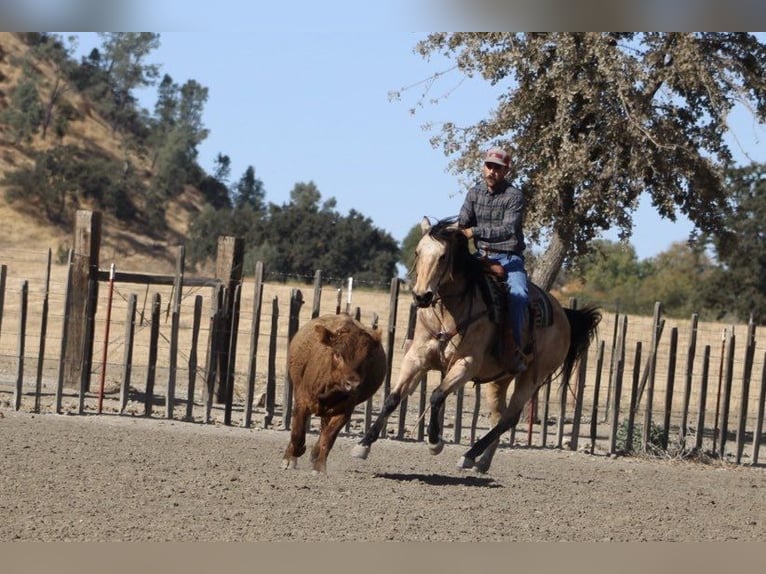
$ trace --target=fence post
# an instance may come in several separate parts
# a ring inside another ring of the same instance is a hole
[[[742,385],[736,439],[736,463],[740,464],[743,455],[745,436],[749,398],[751,375],[755,350],[755,324],[751,313],[748,325],[745,356],[745,361],[743,371]]]
[[[304,301],[300,289],[292,289],[291,293],[289,309],[287,350],[286,357],[286,365],[285,382],[283,390],[283,428],[290,431],[291,425],[291,419],[293,394],[292,383],[289,372],[289,346],[294,336],[299,328],[299,317],[300,309]],[[310,420],[310,416],[307,421],[307,425]]]
[[[228,367],[228,360],[231,353],[229,346],[233,341],[236,345],[236,337],[232,338],[233,309],[236,286],[241,283],[242,278],[244,255],[244,240],[240,237],[222,236],[218,240],[215,277],[223,282],[225,289],[225,294],[223,304],[220,310],[219,333],[216,339],[218,345],[215,353],[217,364],[217,385],[215,395],[216,399],[219,404],[225,403],[229,390],[229,386],[233,384],[233,373]]]
[[[152,301],[152,309],[149,352],[144,412],[146,416],[150,416],[153,408],[153,399],[156,374],[157,348],[158,344],[161,306],[161,298],[159,293],[154,293]]]
[[[764,410],[766,403],[766,353],[764,353],[762,364],[762,372],[761,383],[758,401],[758,409],[756,419],[756,424],[753,436],[753,442],[751,460],[752,465],[758,464],[760,443],[761,439],[764,417]]]
[[[322,273],[320,269],[316,269],[314,277],[314,283],[313,294],[312,309],[311,318],[313,319],[318,317],[320,313],[321,296],[322,284]]]
[[[618,332],[616,351],[613,357],[613,362],[614,366],[612,373],[614,380],[611,385],[614,390],[612,400],[611,422],[609,446],[609,454],[614,454],[616,451],[616,442],[619,423],[620,407],[622,388],[622,383],[625,355],[625,339],[628,321],[626,315],[620,316],[620,325]]]
[[[703,355],[703,362],[699,395],[698,415],[697,418],[696,433],[695,448],[699,451],[702,447],[704,435],[704,425],[706,404],[707,400],[708,380],[711,349],[710,345],[705,345]]]
[[[247,390],[246,394],[244,419],[243,426],[248,429],[251,424],[255,385],[255,378],[257,363],[258,340],[260,331],[261,312],[262,308],[263,282],[263,262],[257,261],[255,269],[255,280],[253,304],[253,314],[251,326],[251,335],[249,361]]]
[[[590,453],[594,455],[595,449],[595,443],[597,434],[598,422],[598,403],[605,348],[605,341],[602,340],[599,345],[596,363],[596,375],[594,385],[594,397],[591,416],[590,427]],[[545,426],[545,421],[542,422]]]
[[[173,416],[177,375],[178,345],[180,321],[180,309],[182,297],[185,261],[185,249],[184,245],[179,245],[176,260],[176,271],[173,292],[171,323],[171,330],[169,350],[169,374],[167,386],[166,405],[166,417],[171,420]]]
[[[642,341],[637,341],[636,344],[633,369],[633,376],[631,388],[630,402],[630,406],[628,414],[628,424],[625,448],[627,452],[633,452],[633,445],[635,418],[637,407],[637,401],[640,378],[641,367],[642,345]]]
[[[653,318],[653,323],[652,336],[650,354],[647,363],[645,372],[646,378],[642,380],[639,389],[636,404],[640,404],[645,385],[648,383],[647,396],[646,402],[644,408],[644,415],[642,431],[642,447],[645,451],[649,442],[651,428],[653,415],[653,404],[658,347],[664,326],[664,321],[661,317],[662,309],[662,304],[659,302],[655,302]]]
[[[415,327],[417,316],[417,307],[415,303],[411,303],[409,311],[407,330],[404,345],[404,353],[406,354],[413,340]],[[397,435],[397,440],[402,440],[404,437],[406,415],[408,407],[408,395],[406,394],[401,398],[401,402],[399,410],[399,417]]]
[[[272,301],[271,327],[270,332],[268,357],[265,405],[265,414],[263,420],[263,424],[264,428],[268,428],[272,423],[275,409],[276,399],[276,368],[275,361],[276,357],[279,311],[278,298],[275,296]]]
[[[696,345],[698,321],[698,314],[692,313],[689,337],[689,345],[687,351],[687,357],[685,375],[685,382],[683,398],[682,415],[680,427],[680,440],[682,445],[684,445],[687,431],[688,412],[690,401],[694,362],[696,351]]]
[[[22,281],[20,296],[20,325],[17,349],[17,377],[14,396],[14,411],[20,411],[22,392],[24,365],[25,347],[27,319],[28,303],[28,280]]]
[[[84,364],[90,365],[91,360],[85,360],[83,355],[92,356],[93,333],[87,332],[94,327],[94,322],[85,315],[89,311],[95,315],[98,292],[98,283],[95,276],[98,270],[101,238],[101,213],[78,209],[76,215],[74,245],[70,265],[71,270],[65,314],[65,326],[66,334],[62,343],[64,375],[63,382],[64,386],[72,387],[84,381],[82,370]],[[86,381],[86,391],[89,387],[89,381]]]
[[[124,413],[127,403],[132,370],[132,366],[133,346],[135,330],[135,322],[137,303],[137,295],[134,293],[129,296],[125,333],[125,343],[123,369],[123,376],[120,399],[120,407],[119,412]]]
[[[3,314],[7,273],[7,266],[3,264],[4,265],[0,265],[0,336],[2,332]]]
[[[724,388],[722,397],[721,414],[721,421],[719,437],[721,458],[725,458],[725,448],[728,437],[728,432],[729,412],[733,379],[733,375],[735,344],[736,338],[734,333],[734,329],[732,326],[731,335],[728,341],[727,352],[726,367],[724,381]]]
[[[211,305],[209,324],[209,340],[207,348],[207,374],[205,384],[203,390],[203,397],[205,408],[204,421],[207,423],[211,422],[211,418],[212,404],[215,393],[215,384],[217,377],[218,362],[217,357],[218,351],[221,345],[218,340],[221,336],[219,331],[220,327],[220,320],[224,289],[221,285],[217,285],[214,289]]]
[[[387,366],[384,382],[383,403],[390,393],[391,383],[391,374],[393,359],[397,311],[398,306],[399,284],[399,278],[393,277],[390,283],[389,315],[388,322],[388,336],[386,348]],[[386,436],[387,419],[380,430],[380,437]]]
[[[235,286],[233,297],[233,303],[231,307],[230,335],[227,347],[228,353],[226,364],[227,366],[226,381],[227,379],[224,425],[230,425],[233,407],[234,387],[234,378],[236,359],[237,342],[241,302],[241,290],[242,284],[240,283]]]
[[[195,388],[198,362],[198,345],[203,299],[201,295],[197,295],[195,299],[192,332],[192,339],[188,362],[188,376],[187,399],[185,419],[189,421],[193,420],[193,411]]]
[[[671,332],[668,367],[668,376],[666,384],[665,407],[663,426],[662,445],[663,449],[667,449],[668,445],[672,410],[675,376],[677,354],[678,332],[678,328],[672,327]]]
[[[40,397],[42,389],[42,383],[45,349],[45,343],[47,331],[47,325],[49,305],[49,294],[51,267],[51,250],[49,247],[48,252],[43,303],[38,357],[35,400],[35,405],[34,412],[40,413]]]

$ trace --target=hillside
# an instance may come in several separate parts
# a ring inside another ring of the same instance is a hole
[[[103,215],[102,265],[117,259],[123,269],[139,270],[162,273],[173,269],[176,251],[173,247],[185,241],[190,216],[197,212],[204,202],[197,189],[188,189],[167,208],[167,231],[154,238],[143,235],[134,228],[106,214]],[[128,146],[93,109],[89,102],[73,89],[67,89],[62,97],[76,110],[77,116],[69,125],[65,136],[60,139],[49,134],[44,140],[38,135],[29,143],[16,146],[0,122],[0,181],[8,173],[21,167],[33,165],[32,153],[60,145],[73,145],[88,151],[117,159],[128,157],[139,173],[150,174],[150,167],[147,159]],[[73,229],[67,226],[62,227],[51,224],[38,216],[39,210],[33,203],[16,201],[10,204],[6,198],[7,186],[0,185],[0,220],[4,230],[0,237],[0,249],[46,250],[50,247],[55,254],[59,249],[65,250],[72,245]],[[23,76],[19,62],[29,53],[29,48],[16,33],[0,32],[0,112],[8,107],[9,94]],[[57,73],[50,64],[36,61],[36,68],[44,79],[40,87],[40,98],[46,101],[55,84]],[[92,208],[87,205],[81,205],[82,209]]]

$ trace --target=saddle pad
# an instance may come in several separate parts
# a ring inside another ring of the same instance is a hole
[[[534,328],[548,327],[552,325],[553,319],[552,307],[549,294],[533,283],[529,281],[528,286],[530,320]]]

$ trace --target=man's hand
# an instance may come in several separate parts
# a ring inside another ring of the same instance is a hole
[[[467,238],[470,239],[473,237],[473,229],[469,227],[470,228],[465,228],[461,229],[462,234]]]

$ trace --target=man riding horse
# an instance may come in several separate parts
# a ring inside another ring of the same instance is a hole
[[[458,222],[464,236],[473,239],[479,256],[503,268],[509,301],[502,340],[501,360],[510,373],[522,373],[530,359],[531,348],[523,348],[522,343],[527,307],[529,300],[524,254],[525,245],[522,227],[525,205],[525,199],[522,191],[514,187],[505,179],[510,167],[510,155],[502,149],[494,147],[485,154],[482,170],[483,181],[469,190],[459,213]]]

